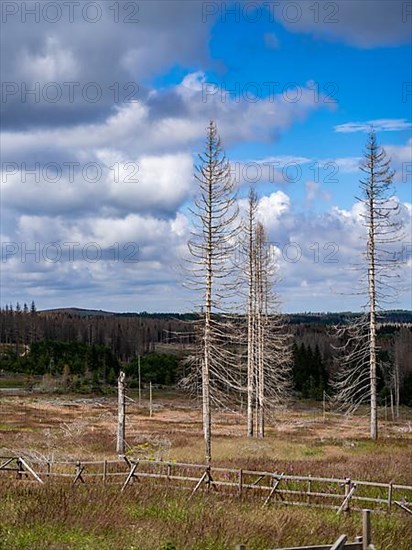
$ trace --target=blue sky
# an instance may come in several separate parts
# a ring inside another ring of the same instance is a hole
[[[396,170],[396,191],[406,232],[400,247],[406,258],[401,270],[402,290],[394,307],[411,308],[411,236],[412,3],[399,0],[358,1],[192,2],[170,0],[157,2],[119,2],[119,22],[107,2],[97,2],[98,12],[76,9],[72,17],[65,7],[53,23],[54,12],[43,12],[41,2],[37,18],[23,13],[23,2],[2,10],[1,56],[2,98],[2,287],[1,304],[35,300],[39,308],[76,306],[121,311],[188,311],[197,300],[182,287],[179,268],[190,233],[191,220],[187,208],[194,196],[193,161],[204,142],[206,125],[211,118],[216,120],[242,199],[252,182],[260,197],[260,214],[272,241],[277,243],[282,281],[279,288],[285,311],[314,311],[360,309],[363,299],[349,295],[360,277],[348,269],[362,251],[362,224],[356,199],[359,175],[358,166],[369,128],[372,123]],[[285,261],[285,252],[294,248],[302,254],[298,262]],[[314,261],[314,249],[320,250],[320,262]],[[138,261],[126,261],[133,250]],[[327,261],[332,250],[337,262]],[[131,92],[135,102],[125,102]]]

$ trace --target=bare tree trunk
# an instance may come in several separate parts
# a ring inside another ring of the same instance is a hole
[[[138,399],[139,407],[141,404],[141,366],[140,353],[138,356]]]
[[[378,439],[377,399],[377,383],[376,360],[376,298],[375,275],[375,228],[374,213],[373,192],[370,201],[370,211],[368,249],[368,256],[369,264],[368,275],[370,316],[369,317],[369,335],[370,357],[370,435],[373,440]]]
[[[264,437],[264,393],[265,389],[264,370],[264,332],[263,328],[264,318],[264,264],[263,260],[264,254],[264,232],[262,224],[258,224],[256,232],[256,298],[257,336],[256,340],[257,354],[257,394],[256,396],[258,405],[257,432],[257,437]]]
[[[125,455],[125,416],[126,412],[125,407],[125,373],[121,371],[118,378],[118,422],[117,439],[117,443],[116,450],[119,455]]]
[[[254,372],[253,365],[254,367],[253,356],[253,343],[254,339],[253,332],[253,323],[252,312],[250,312],[248,322],[248,354],[247,377],[247,437],[253,437],[253,411],[254,379]]]
[[[399,365],[398,359],[399,358],[395,357],[394,372],[394,378],[395,410],[395,416],[397,420],[399,419],[399,415],[400,395],[400,386]]]
[[[210,464],[211,458],[211,419],[210,396],[210,367],[209,363],[211,355],[211,322],[212,300],[212,276],[213,272],[212,259],[212,207],[207,213],[207,231],[206,254],[206,284],[205,307],[204,351],[204,359],[202,369],[202,395],[203,417],[204,440],[205,446],[205,458],[206,464]],[[213,181],[210,173],[209,175],[208,188],[208,201],[211,206],[213,203]],[[213,156],[212,144],[209,140],[209,159]]]
[[[255,216],[257,200],[255,192],[251,189],[249,195],[249,208],[248,231],[248,300],[248,334],[247,367],[247,437],[253,437],[254,422],[253,415],[254,383],[255,381],[255,304],[256,297],[255,292],[255,261],[254,254]]]
[[[207,282],[206,308],[205,315],[204,348],[204,356],[202,368],[202,396],[203,418],[204,439],[205,447],[205,459],[207,464],[209,464],[211,460],[211,421],[210,398],[210,376],[209,361],[211,350],[210,318],[211,316],[211,277],[210,258],[209,260]]]
[[[264,437],[264,411],[265,407],[264,400],[265,382],[264,377],[264,369],[263,352],[264,354],[263,345],[263,336],[262,331],[260,331],[259,346],[260,348],[258,370],[258,392],[259,414],[259,437]]]
[[[290,351],[287,339],[280,332],[279,317],[277,311],[278,303],[274,289],[276,270],[276,263],[271,255],[269,245],[263,225],[256,220],[257,208],[257,196],[252,188],[249,194],[249,209],[248,213],[246,246],[247,254],[248,298],[247,395],[248,399],[247,436],[265,437],[265,411],[268,406],[276,406],[286,401],[290,386]]]

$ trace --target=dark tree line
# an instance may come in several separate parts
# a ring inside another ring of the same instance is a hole
[[[194,315],[148,314],[109,314],[76,310],[37,312],[33,302],[30,306],[9,306],[0,311],[0,369],[31,374],[62,375],[64,370],[73,377],[93,380],[95,384],[114,384],[121,364],[128,375],[132,385],[137,383],[138,361],[136,356],[141,355],[141,383],[151,382],[164,385],[175,384],[182,375],[182,366],[179,358],[185,356],[193,342],[189,320]],[[285,315],[289,330],[293,337],[293,381],[295,394],[304,398],[321,399],[324,390],[330,393],[329,380],[334,367],[332,342],[330,326],[336,321],[348,322],[350,314],[335,314],[317,314]],[[399,366],[401,403],[412,406],[412,323],[401,323],[398,319],[407,319],[407,312],[392,312],[394,321],[389,323],[389,317],[379,325],[377,335],[380,361],[386,365],[385,369],[378,369],[378,392],[381,403],[389,394],[391,366]]]
[[[63,380],[62,384],[65,390],[97,390],[102,385],[115,384],[120,370],[120,364],[109,348],[101,345],[90,345],[78,342],[40,341],[32,344],[27,352],[21,355],[12,347],[7,347],[1,351],[0,368],[4,371],[11,372],[24,373],[30,376],[46,375],[50,380],[56,378]]]
[[[176,345],[190,343],[192,326],[185,320],[183,316],[175,317],[171,315],[158,317],[146,314],[140,315],[123,315],[98,313],[89,314],[81,310],[68,310],[45,312],[37,312],[33,303],[31,308],[26,308],[8,306],[0,311],[0,344],[14,344],[16,351],[20,354],[35,342],[44,341],[77,342],[92,345],[100,345],[108,347],[121,362],[129,362],[138,355],[143,355],[154,352],[156,344],[163,343],[172,343]]]

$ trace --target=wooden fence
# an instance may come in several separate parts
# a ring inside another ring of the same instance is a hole
[[[412,514],[412,486],[359,480],[289,475],[284,473],[257,471],[230,468],[212,467],[196,464],[138,459],[133,460],[126,457],[116,460],[92,461],[66,461],[50,462],[28,459],[21,457],[0,457],[0,472],[14,472],[18,479],[32,479],[41,484],[47,480],[58,479],[65,480],[74,484],[98,481],[105,483],[119,483],[123,492],[135,480],[149,479],[175,486],[183,487],[190,491],[189,499],[200,490],[214,490],[224,494],[236,494],[240,497],[251,497],[255,495],[263,500],[263,506],[267,506],[272,502],[290,505],[334,508],[338,514],[349,509],[360,510],[366,507],[379,511],[397,510]]]

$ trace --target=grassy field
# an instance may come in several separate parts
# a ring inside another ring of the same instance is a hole
[[[289,545],[329,543],[345,532],[352,538],[361,532],[361,518],[357,512],[338,517],[334,511],[273,505],[263,511],[261,502],[219,496],[214,494],[197,496],[189,503],[185,492],[157,487],[149,481],[134,484],[120,495],[118,486],[89,484],[72,487],[55,482],[41,486],[25,481],[17,481],[3,472],[0,487],[0,548],[33,550],[54,549],[172,550],[207,549],[213,550],[234,549],[236,544],[242,543],[252,550],[261,550]],[[382,419],[380,440],[376,443],[368,441],[368,422],[365,416],[346,418],[328,413],[325,419],[317,403],[296,404],[288,411],[278,413],[269,419],[265,440],[250,440],[244,436],[243,412],[215,412],[213,451],[215,465],[305,474],[412,484],[412,411],[404,409],[398,422]],[[116,397],[36,395],[17,396],[0,394],[0,454],[52,459],[115,459]],[[145,398],[140,407],[136,401],[129,402],[127,424],[128,453],[134,457],[202,462],[201,414],[196,404],[173,392],[157,392],[154,397],[154,414],[150,419]],[[373,535],[378,550],[410,550],[412,546],[412,518],[406,514],[373,514]]]

